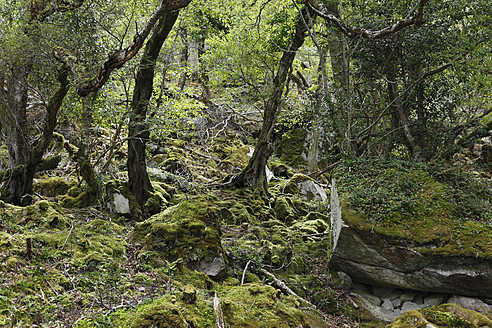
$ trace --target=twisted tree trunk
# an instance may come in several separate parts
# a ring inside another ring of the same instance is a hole
[[[149,127],[147,120],[147,111],[149,102],[152,94],[155,68],[160,51],[164,42],[175,23],[178,16],[178,11],[171,11],[164,13],[158,22],[154,31],[147,43],[141,60],[138,69],[132,103],[132,111],[130,116],[128,146],[128,155],[127,166],[129,179],[128,184],[129,188],[139,205],[145,204],[153,190],[149,177],[146,170],[146,143],[150,136]]]
[[[284,52],[280,60],[278,70],[273,82],[273,91],[264,109],[262,129],[253,154],[246,168],[233,180],[233,184],[239,187],[248,186],[261,189],[262,193],[268,194],[268,190],[265,169],[268,160],[273,150],[272,146],[274,127],[280,113],[283,92],[290,68],[294,60],[297,50],[301,47],[304,42],[307,28],[303,21],[301,12],[297,20],[295,33],[288,47]]]

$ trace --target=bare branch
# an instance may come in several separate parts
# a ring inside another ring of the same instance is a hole
[[[374,39],[383,37],[397,32],[408,26],[415,25],[420,25],[425,22],[424,11],[425,6],[429,0],[420,0],[414,11],[414,13],[408,17],[382,29],[374,31],[358,27],[352,27],[345,23],[333,14],[329,12],[327,8],[318,0],[307,0],[309,6],[320,16],[325,19],[326,22],[338,29],[350,38],[363,37],[367,39]]]
[[[178,10],[188,5],[192,0],[176,0],[172,1],[168,0],[163,0],[160,6],[153,14],[146,25],[141,31],[136,33],[131,44],[125,48],[113,51],[104,62],[98,72],[96,77],[78,88],[77,92],[79,96],[83,97],[88,95],[90,93],[96,91],[106,83],[112,71],[120,67],[135,56],[143,45],[146,39],[159,19],[167,12]]]

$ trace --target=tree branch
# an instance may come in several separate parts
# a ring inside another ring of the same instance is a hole
[[[363,37],[370,40],[383,37],[397,32],[408,26],[415,25],[420,25],[425,22],[424,11],[425,6],[429,0],[420,0],[413,12],[415,13],[409,17],[395,23],[380,30],[373,31],[358,27],[353,27],[346,24],[332,13],[318,0],[307,0],[308,5],[320,16],[325,19],[326,22],[340,30],[343,33],[350,38]]]
[[[112,71],[120,67],[135,56],[143,45],[145,40],[148,36],[157,22],[162,16],[164,13],[174,11],[182,8],[188,5],[192,0],[163,0],[160,6],[153,14],[144,28],[134,36],[133,41],[130,45],[123,49],[116,50],[110,53],[99,70],[96,77],[90,80],[78,88],[77,92],[80,97],[86,96],[90,93],[96,91],[106,83]]]

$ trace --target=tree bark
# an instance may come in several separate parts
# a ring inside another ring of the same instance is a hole
[[[233,180],[233,184],[239,187],[249,186],[260,189],[266,195],[268,191],[265,169],[268,160],[273,150],[272,146],[274,127],[280,113],[282,97],[283,92],[290,68],[294,60],[297,50],[301,47],[304,42],[305,36],[307,29],[300,14],[297,20],[295,33],[288,47],[284,52],[280,60],[278,70],[273,82],[273,91],[264,109],[262,128],[253,154],[246,168],[237,176]]]
[[[178,16],[178,11],[165,12],[161,17],[152,35],[147,43],[141,60],[138,69],[132,103],[132,112],[130,116],[128,146],[128,157],[127,164],[129,180],[128,183],[129,188],[139,205],[145,204],[153,190],[149,177],[146,170],[146,143],[150,135],[148,122],[146,121],[148,105],[152,94],[155,68],[158,57],[163,44],[174,24]]]
[[[27,141],[28,136],[27,129],[27,80],[28,70],[23,70],[23,75],[18,72],[13,77],[13,81],[10,85],[11,89],[9,93],[13,96],[7,98],[7,106],[2,107],[4,112],[2,116],[10,123],[6,125],[8,134],[9,170],[0,175],[0,181],[7,180],[1,190],[1,196],[3,200],[9,203],[17,205],[28,205],[31,203],[33,190],[33,179],[36,172],[40,170],[52,169],[56,167],[61,158],[57,157],[50,158],[49,161],[44,161],[43,156],[51,141],[53,132],[56,124],[56,117],[63,100],[69,89],[69,83],[67,77],[69,68],[63,65],[58,74],[59,88],[50,99],[46,107],[46,112],[45,121],[42,134],[35,146],[31,148]]]

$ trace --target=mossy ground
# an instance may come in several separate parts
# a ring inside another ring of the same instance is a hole
[[[245,188],[238,190],[203,187],[221,181],[246,165],[248,148],[236,135],[228,133],[217,138],[223,145],[191,149],[185,141],[170,139],[153,173],[155,194],[145,208],[153,216],[139,223],[130,218],[111,215],[102,208],[86,207],[79,209],[62,208],[59,204],[45,201],[23,208],[0,203],[0,273],[0,327],[146,327],[153,325],[164,327],[211,327],[216,324],[212,303],[215,295],[220,298],[225,322],[232,327],[357,327],[358,323],[340,315],[354,310],[346,295],[329,283],[327,267],[330,252],[329,221],[326,204],[307,200],[294,189],[284,189],[296,171],[282,163],[274,165],[282,173],[270,182],[271,198],[267,199],[256,191]],[[449,208],[448,190],[438,182],[421,173],[412,174],[423,190],[415,192],[418,198],[426,200],[423,207],[409,205],[409,209],[432,217],[428,224],[447,223],[457,213]],[[225,275],[215,282],[202,273],[187,269],[187,262],[210,258],[212,254],[222,254],[227,265]],[[465,220],[460,242],[467,247],[466,237],[484,236],[488,231],[479,220]],[[442,252],[453,245],[448,237],[454,230],[438,226],[437,237],[422,238],[422,242],[444,242]],[[261,269],[271,272],[298,295],[316,305],[316,311],[298,298],[281,291],[274,280],[262,273]],[[61,201],[62,206],[73,200],[77,206],[88,205],[80,203],[86,197],[80,188],[71,187]],[[384,226],[377,220],[364,227],[359,213],[354,212],[352,220],[364,228],[395,229],[392,225]],[[191,302],[183,296],[183,290],[190,294],[190,288],[195,290],[196,300]],[[413,221],[405,216],[393,216],[388,222]],[[479,241],[472,248],[474,252],[485,245]],[[63,193],[50,187],[50,192]]]

